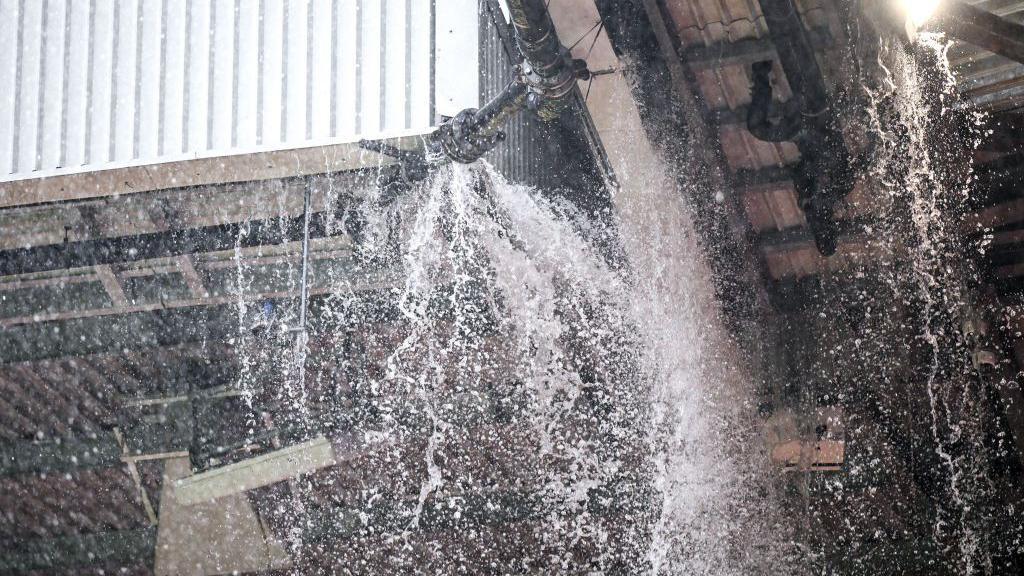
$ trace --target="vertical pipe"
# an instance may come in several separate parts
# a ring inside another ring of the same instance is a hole
[[[767,24],[769,35],[779,55],[779,59],[793,93],[804,99],[804,105],[811,108],[804,112],[815,113],[827,106],[828,96],[823,78],[801,17],[794,0],[758,0]]]
[[[512,23],[515,28],[518,44],[523,56],[530,63],[537,74],[546,78],[554,77],[560,72],[561,56],[561,45],[556,34],[544,0],[507,0]]]
[[[309,245],[311,210],[312,178],[306,178],[304,185],[302,260],[301,266],[300,301],[300,314],[299,325],[296,331],[295,356],[295,362],[297,366],[299,389],[304,395],[305,387],[305,367],[307,352],[308,335],[307,327],[308,289]]]
[[[306,332],[307,322],[308,284],[309,233],[311,214],[311,206],[312,178],[306,180],[304,187],[303,231],[302,250],[301,288],[300,303],[300,330],[304,333]]]

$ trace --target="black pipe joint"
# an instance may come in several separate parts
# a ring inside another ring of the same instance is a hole
[[[524,61],[520,68],[520,81],[528,87],[529,91],[526,100],[526,108],[535,112],[545,121],[551,121],[558,117],[564,104],[565,97],[572,91],[577,79],[587,79],[590,74],[585,60],[573,59],[566,48],[562,48],[555,66],[550,69],[542,71],[536,70],[528,61]]]
[[[770,119],[772,108],[771,61],[757,62],[752,67],[753,83],[747,117],[747,130],[759,140],[771,142],[792,141],[801,153],[801,160],[794,166],[793,175],[794,186],[819,252],[826,257],[836,253],[838,241],[838,226],[833,213],[836,205],[852,191],[856,176],[850,155],[836,122],[834,111],[827,109],[828,103],[822,103],[826,109],[821,113],[809,114],[805,109],[804,99],[797,95],[785,105],[780,118],[775,120]]]
[[[481,132],[477,123],[477,109],[471,108],[463,111],[439,127],[433,137],[437,147],[433,152],[438,155],[459,163],[472,163],[478,160],[500,143],[507,137],[503,131],[497,131],[491,134]]]

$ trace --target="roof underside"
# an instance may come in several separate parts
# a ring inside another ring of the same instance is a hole
[[[98,550],[114,550],[102,563],[130,574],[151,574],[156,532],[145,502],[159,512],[163,473],[159,460],[125,464],[134,447],[147,454],[187,454],[192,431],[169,425],[196,396],[219,406],[211,420],[246,409],[233,395],[222,395],[241,371],[233,337],[240,327],[239,307],[269,301],[289,310],[297,297],[303,188],[312,185],[316,193],[311,285],[312,306],[328,306],[330,288],[343,283],[352,290],[349,305],[371,310],[378,322],[361,333],[344,335],[374,370],[384,371],[383,359],[373,357],[377,338],[394,337],[393,314],[383,297],[397,284],[393,273],[355,277],[352,265],[356,241],[343,225],[346,202],[390,168],[387,158],[375,158],[369,171],[310,170],[310,178],[246,178],[242,171],[229,184],[198,181],[186,189],[155,186],[129,194],[120,189],[56,187],[57,195],[34,199],[31,206],[10,207],[13,188],[0,187],[0,406],[0,573],[83,573]],[[775,56],[757,0],[661,0],[683,62],[692,73],[705,114],[718,134],[732,193],[746,218],[743,224],[762,265],[765,285],[773,289],[833,272],[840,275],[870,265],[875,255],[853,202],[842,211],[850,230],[832,259],[820,256],[806,227],[788,168],[799,159],[795,146],[757,141],[745,128],[751,63]],[[1000,122],[1013,122],[1024,106],[1024,66],[957,42],[949,52],[960,92]],[[308,483],[306,495],[329,511],[349,510],[363,485],[373,482],[416,493],[408,478],[388,477],[388,459],[422,453],[419,439],[404,450],[321,471]],[[992,278],[1017,288],[1024,275],[1024,202],[1017,191],[976,207],[975,220],[993,228],[994,257],[986,262]],[[526,431],[487,422],[456,439],[472,457],[467,469],[481,470],[497,483],[522,473],[515,462],[489,459],[488,446],[517,446],[524,454],[534,446]],[[485,501],[477,527],[477,568],[512,564],[517,546],[534,546],[530,515],[487,519]],[[842,0],[803,0],[799,3],[826,78],[842,73],[835,53],[847,43],[848,31],[835,5]],[[380,537],[352,538],[345,528],[333,525],[309,566],[331,566],[341,557],[369,560],[352,572],[379,573],[388,568],[387,543]],[[866,488],[859,492],[878,517],[886,539],[922,527],[903,524],[892,509],[928,500],[918,488],[907,489],[896,504]],[[999,161],[1020,173],[1021,138],[1009,138],[1010,147],[978,150],[979,170],[1002,174]],[[451,549],[453,535],[466,528],[440,526],[408,537],[407,547]],[[866,445],[894,443],[884,424],[868,419],[846,423]],[[919,471],[894,465],[892,473],[871,476],[897,493],[913,483]],[[993,0],[971,3],[1024,23],[1024,2]],[[326,350],[337,344],[337,325],[315,325],[311,348]],[[260,493],[253,499],[271,521],[276,494]],[[507,393],[494,391],[487,418],[499,418]],[[506,509],[529,509],[507,485],[498,494],[512,503]],[[895,444],[878,455],[886,465],[896,461],[901,445]],[[239,258],[245,261],[248,285],[239,286]],[[809,312],[800,318],[812,326],[820,317]],[[792,96],[782,80],[777,98]],[[531,131],[521,126],[511,131],[516,139]],[[138,253],[141,237],[153,252]]]

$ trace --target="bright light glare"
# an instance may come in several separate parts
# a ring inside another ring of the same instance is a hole
[[[917,29],[923,26],[933,14],[941,2],[941,0],[899,0],[903,7],[908,17]]]

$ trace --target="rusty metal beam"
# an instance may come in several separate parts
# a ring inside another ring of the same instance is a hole
[[[963,2],[952,0],[946,0],[929,23],[926,29],[944,32],[963,41],[1017,62],[1024,63],[1024,26]]]
[[[697,45],[685,47],[680,51],[682,57],[689,66],[694,69],[714,68],[732,65],[746,66],[762,60],[777,59],[777,54],[771,40],[767,38],[745,38],[734,42],[730,41],[722,41],[707,45]],[[817,50],[822,51],[828,50],[835,45],[835,41],[828,27],[816,27],[808,30],[808,37],[811,43]]]

